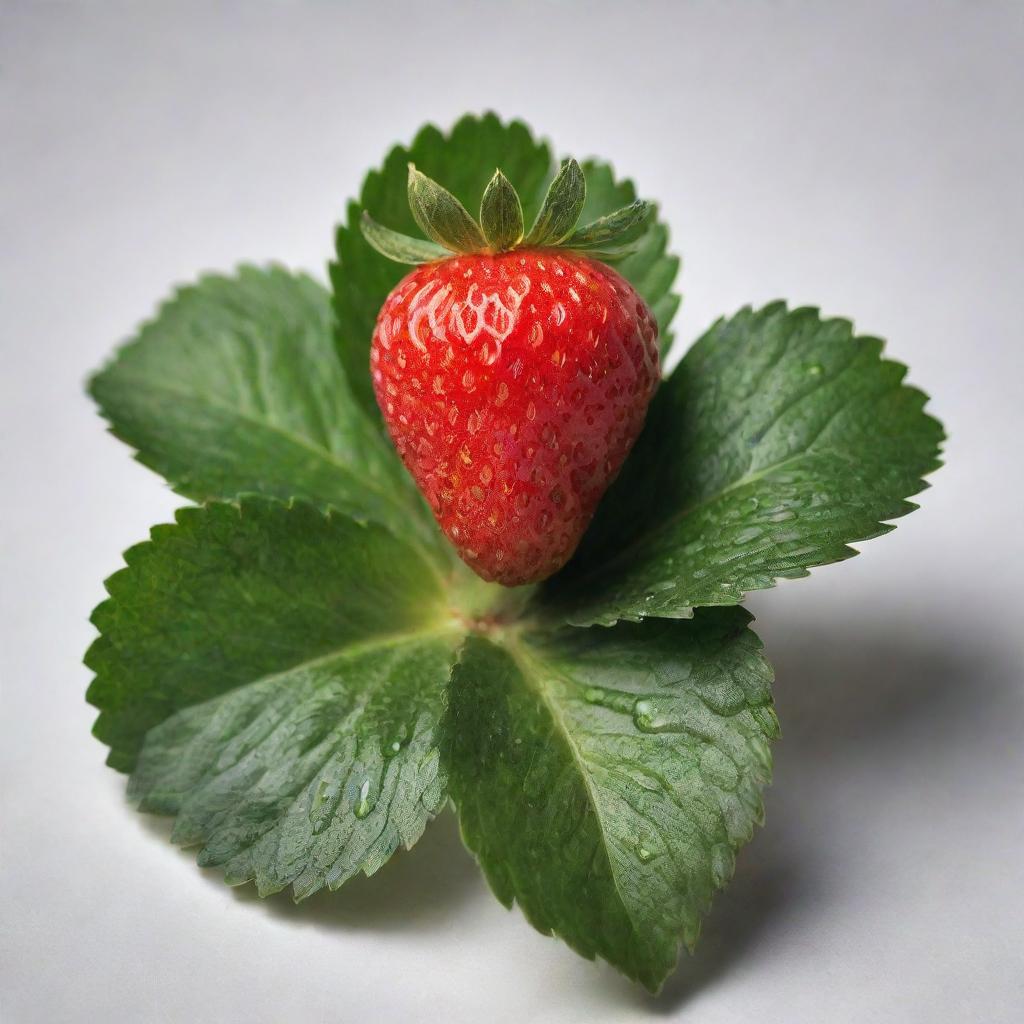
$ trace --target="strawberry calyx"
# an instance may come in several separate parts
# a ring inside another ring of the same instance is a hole
[[[399,263],[416,265],[447,259],[457,255],[498,254],[522,248],[559,248],[574,251],[608,263],[636,252],[638,238],[652,211],[651,204],[641,199],[584,225],[578,226],[586,198],[586,181],[582,168],[574,158],[564,161],[551,183],[532,227],[526,232],[522,204],[516,190],[499,168],[495,172],[482,195],[479,219],[474,219],[460,201],[449,191],[409,163],[408,194],[412,216],[427,238],[416,238],[395,231],[376,222],[365,210],[362,215],[361,227],[364,238],[380,254]]]

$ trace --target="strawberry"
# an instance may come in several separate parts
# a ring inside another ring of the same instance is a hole
[[[410,201],[416,221],[433,242],[401,236],[363,216],[363,234],[384,256],[421,264],[398,283],[381,308],[372,340],[371,371],[376,397],[398,452],[459,555],[482,579],[512,586],[540,581],[561,568],[574,552],[600,500],[635,442],[659,379],[657,325],[650,310],[629,283],[602,261],[630,251],[613,243],[643,223],[650,209],[642,201],[575,231],[585,195],[584,177],[576,161],[568,161],[553,181],[533,229],[525,237],[519,196],[499,170],[484,193],[479,226],[451,194],[410,166]]]

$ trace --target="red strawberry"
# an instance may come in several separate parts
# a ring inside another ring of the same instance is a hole
[[[485,194],[482,212],[483,232],[449,193],[412,170],[409,196],[418,222],[429,235],[462,255],[399,236],[366,219],[363,232],[386,255],[431,259],[397,284],[380,311],[372,341],[371,370],[376,397],[397,450],[461,557],[483,578],[511,586],[542,580],[562,567],[575,550],[601,498],[635,442],[660,376],[655,317],[632,287],[611,268],[583,254],[643,220],[647,207],[640,203],[574,233],[564,249],[552,247],[571,233],[582,206],[582,174],[572,161],[557,176],[535,226],[522,247],[514,247],[523,236],[519,199],[499,171]]]

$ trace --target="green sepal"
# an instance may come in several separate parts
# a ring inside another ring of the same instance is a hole
[[[365,210],[362,215],[360,227],[364,238],[380,254],[398,263],[416,265],[432,262],[451,257],[452,253],[449,249],[430,241],[415,238],[392,230],[377,223]]]
[[[415,165],[410,162],[408,170],[408,199],[414,219],[424,233],[440,245],[455,253],[472,253],[487,249],[487,243],[478,225],[458,199],[450,192],[435,181],[416,169]]]
[[[642,243],[638,240],[619,245],[597,246],[593,247],[577,246],[570,246],[566,244],[565,248],[570,248],[579,254],[597,260],[608,263],[624,259],[641,251]]]
[[[638,199],[630,204],[579,228],[564,242],[566,248],[587,249],[592,246],[607,247],[614,250],[615,243],[628,237],[637,227],[645,224],[653,210],[652,204],[642,199]]]
[[[499,168],[487,185],[482,198],[480,212],[480,222],[488,245],[494,252],[502,252],[513,248],[522,240],[525,228],[521,201],[515,189]]]
[[[586,201],[586,182],[582,169],[576,160],[571,158],[564,163],[548,189],[541,209],[523,244],[531,246],[556,246],[570,235],[578,222]]]

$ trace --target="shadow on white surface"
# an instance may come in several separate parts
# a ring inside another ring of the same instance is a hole
[[[954,625],[910,623],[891,617],[883,621],[807,622],[776,635],[767,618],[757,623],[776,671],[776,700],[784,735],[775,748],[775,780],[767,795],[767,824],[741,854],[732,883],[717,897],[694,956],[685,955],[658,998],[652,998],[603,963],[597,970],[580,960],[579,984],[598,989],[603,999],[654,1015],[670,1015],[723,978],[769,959],[777,944],[801,946],[822,919],[847,913],[848,904],[869,904],[886,896],[847,875],[847,859],[900,857],[901,838],[885,831],[878,804],[894,796],[872,781],[894,779],[895,801],[933,801],[943,783],[934,766],[964,759],[974,762],[1014,741],[1020,698],[1018,677],[1004,652],[979,640],[969,646]],[[447,811],[431,824],[413,851],[401,851],[373,877],[356,876],[338,892],[323,891],[296,905],[286,892],[261,900],[249,884],[232,890],[233,898],[289,925],[329,930],[418,931],[426,937],[469,910],[469,903],[492,898],[470,855],[463,849],[454,816]],[[169,820],[142,815],[143,828],[162,842],[169,841]],[[223,886],[217,869],[201,871],[211,886]],[[838,814],[855,833],[832,834]],[[181,850],[181,856],[193,860],[194,850]]]
[[[678,968],[655,999],[607,968],[597,976],[607,995],[656,1015],[670,1015],[725,976],[755,967],[764,971],[778,944],[805,956],[823,921],[835,922],[858,906],[881,921],[892,908],[893,892],[866,883],[862,874],[848,870],[852,861],[891,867],[897,890],[902,872],[914,870],[912,849],[930,840],[920,820],[956,813],[957,795],[945,785],[944,773],[956,774],[957,765],[996,757],[1017,741],[1021,718],[1020,672],[1008,655],[979,637],[972,643],[957,623],[902,621],[898,615],[882,620],[799,624],[776,636],[767,616],[757,624],[776,672],[775,697],[783,734],[776,746],[774,781],[766,796],[766,825],[739,856],[734,880],[716,898],[694,955],[682,954]],[[905,822],[905,833],[894,831],[893,818]]]
[[[327,929],[374,930],[421,930],[428,931],[459,915],[468,899],[490,898],[486,885],[471,856],[462,845],[454,815],[447,810],[429,824],[421,840],[410,851],[401,850],[373,876],[356,875],[337,891],[322,890],[300,903],[294,903],[289,890],[261,899],[251,882],[229,890],[238,902],[251,905],[252,912],[266,914],[289,924]],[[146,831],[163,842],[170,842],[171,819],[139,815]],[[222,890],[224,885],[218,868],[196,869],[214,886]],[[181,856],[194,863],[195,849],[180,849]]]

